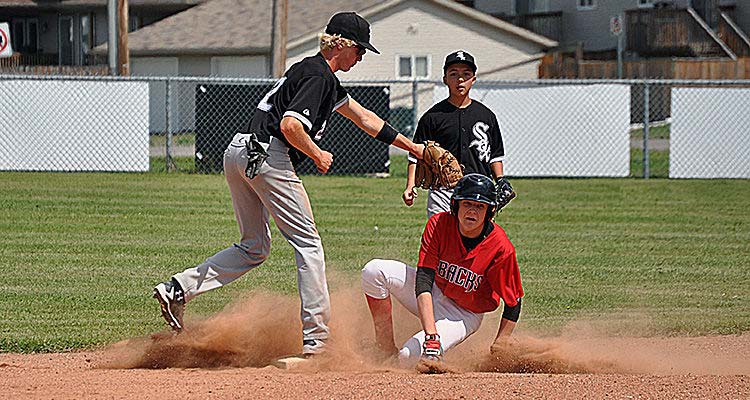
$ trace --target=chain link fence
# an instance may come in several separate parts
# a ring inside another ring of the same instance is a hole
[[[478,81],[472,90],[472,97],[492,109],[498,117],[504,141],[506,175],[518,177],[750,178],[750,114],[746,110],[750,100],[750,81],[586,80]],[[146,78],[22,76],[0,76],[0,87],[3,93],[0,111],[0,170],[47,171],[175,171],[221,173],[223,151],[235,132],[246,130],[257,104],[275,83],[268,79],[204,78]],[[419,117],[435,103],[447,97],[447,88],[439,81],[343,81],[352,98],[385,119],[407,136],[412,136]],[[368,137],[348,120],[334,113],[319,144],[336,155],[331,174],[390,174],[390,159],[400,152]],[[317,173],[309,160],[299,167],[299,174]]]

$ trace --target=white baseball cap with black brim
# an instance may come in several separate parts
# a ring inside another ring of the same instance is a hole
[[[373,45],[369,43],[370,39],[370,25],[365,19],[354,12],[341,12],[332,16],[326,28],[325,33],[330,34],[337,34],[344,38],[349,39],[361,46],[377,54],[381,54]]]

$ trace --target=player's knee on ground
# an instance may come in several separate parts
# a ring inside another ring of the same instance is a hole
[[[387,279],[384,273],[383,266],[383,260],[379,259],[372,259],[363,268],[361,274],[363,292],[368,296],[377,299],[386,299],[389,295],[389,291],[387,287]]]

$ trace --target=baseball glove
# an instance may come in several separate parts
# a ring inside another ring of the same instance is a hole
[[[425,189],[453,188],[456,184],[463,176],[462,168],[453,154],[443,148],[435,141],[426,141],[422,159],[417,162],[415,177],[415,186]]]
[[[509,181],[505,177],[501,177],[496,179],[496,189],[497,195],[496,199],[497,205],[497,212],[500,212],[512,199],[516,197],[516,193],[513,189]]]

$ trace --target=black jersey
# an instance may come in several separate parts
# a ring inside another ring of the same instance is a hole
[[[281,140],[290,148],[289,153],[292,163],[296,166],[304,159],[305,155],[289,144],[280,129],[280,123],[283,117],[290,116],[299,120],[310,137],[317,142],[322,137],[328,121],[333,111],[348,101],[349,97],[347,92],[342,86],[322,55],[318,53],[317,55],[305,58],[291,66],[259,103],[250,124],[250,131],[257,134],[259,141],[269,143],[271,135]]]
[[[464,166],[464,174],[479,173],[494,179],[490,167],[491,163],[502,161],[504,156],[504,150],[501,133],[495,114],[488,108],[474,99],[467,108],[458,108],[445,99],[432,107],[420,118],[414,138],[414,143],[421,143],[427,140],[434,140],[457,157],[459,163]],[[417,160],[414,156],[409,155],[409,161],[414,164]]]

